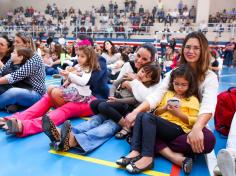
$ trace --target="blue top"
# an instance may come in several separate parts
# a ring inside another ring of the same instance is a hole
[[[107,67],[105,58],[101,57],[103,56],[98,56],[98,60],[100,65],[100,70],[93,71],[90,79],[88,83],[89,86],[90,84],[90,88],[91,90],[93,95],[98,98],[103,98],[107,99],[109,94],[109,88],[107,83],[108,79],[107,72]]]

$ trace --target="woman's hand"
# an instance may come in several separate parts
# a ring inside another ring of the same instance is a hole
[[[118,98],[112,97],[108,97],[107,103],[108,102],[115,102],[117,99]]]
[[[137,78],[137,75],[133,73],[127,73],[123,76],[125,76],[125,80],[127,80],[131,81]]]
[[[127,89],[130,90],[131,89],[130,84],[130,82],[128,81],[124,81],[121,85],[121,86],[123,89]]]
[[[137,116],[137,113],[134,111],[130,113],[125,117],[125,125],[129,130],[133,125],[134,127],[134,123]]]
[[[191,132],[188,134],[187,139],[187,143],[190,144],[192,149],[194,153],[202,153],[204,150],[204,136],[202,130],[203,129],[193,128]]]

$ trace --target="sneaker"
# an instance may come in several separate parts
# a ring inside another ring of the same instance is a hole
[[[228,149],[221,149],[218,154],[217,157],[217,163],[220,170],[223,176],[236,176],[235,171],[236,173],[235,160],[234,153]]]
[[[215,166],[214,170],[213,171],[214,175],[217,176],[222,176],[221,172],[218,166]]]

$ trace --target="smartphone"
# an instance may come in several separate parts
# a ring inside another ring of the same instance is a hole
[[[179,107],[180,103],[180,100],[177,98],[174,97],[170,99],[167,101],[167,105],[168,104],[172,106]]]

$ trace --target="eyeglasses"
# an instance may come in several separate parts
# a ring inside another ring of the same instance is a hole
[[[179,87],[184,88],[188,87],[189,84],[187,83],[182,83],[182,84],[174,81],[173,84],[175,87]]]
[[[187,45],[183,48],[187,51],[190,51],[191,49],[195,52],[200,52],[200,47],[196,46],[193,46]]]

